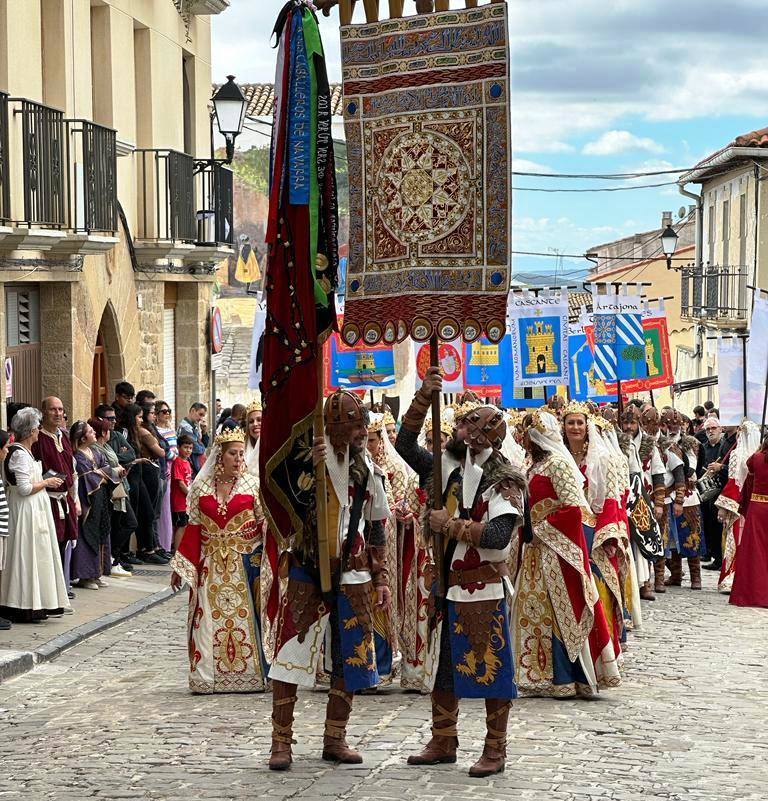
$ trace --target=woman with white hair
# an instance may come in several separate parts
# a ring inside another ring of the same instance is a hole
[[[63,483],[63,479],[56,476],[43,477],[41,463],[32,456],[31,449],[38,437],[42,413],[30,407],[18,411],[10,424],[16,440],[9,448],[3,467],[10,511],[6,566],[0,577],[0,614],[13,622],[26,623],[38,623],[49,617],[61,616],[65,609],[70,610],[51,508],[45,489],[57,490]]]

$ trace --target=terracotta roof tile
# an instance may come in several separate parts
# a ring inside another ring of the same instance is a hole
[[[735,138],[731,144],[733,147],[768,147],[768,127],[760,129],[741,135]]]
[[[261,117],[272,117],[274,108],[274,86],[270,83],[262,84],[239,84],[247,102],[246,116],[250,118]],[[343,97],[341,84],[331,84],[331,112],[333,116],[342,116],[342,105]],[[214,93],[219,87],[214,86]]]

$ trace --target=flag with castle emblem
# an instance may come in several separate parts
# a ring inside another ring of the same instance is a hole
[[[514,383],[515,388],[540,386],[569,385],[568,335],[568,301],[566,292],[550,293],[541,293],[537,296],[524,292],[509,294],[507,316],[511,340]]]
[[[622,391],[629,392],[640,392],[665,387],[674,383],[674,378],[666,315],[663,299],[657,309],[644,308],[642,314],[642,326],[644,342],[643,348],[644,352],[645,376],[626,381],[622,380]]]
[[[512,358],[511,339],[507,334],[499,343],[494,343],[483,337],[472,343],[464,343],[464,388],[473,391],[482,397],[495,398],[499,397],[506,391],[504,387],[511,388],[513,383],[512,370],[510,364]]]

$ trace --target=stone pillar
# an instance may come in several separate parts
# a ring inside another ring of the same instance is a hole
[[[138,379],[135,390],[148,389],[161,394],[163,383],[163,330],[164,284],[158,281],[144,281],[136,281],[137,294],[141,296],[141,307],[138,311],[138,323],[140,334],[140,353]]]
[[[41,282],[39,286],[40,294],[41,350],[41,377],[42,397],[55,396],[61,399],[71,421],[87,413],[90,403],[90,385],[85,386],[75,377],[74,338],[74,324],[73,315],[77,312],[74,295],[76,285],[72,283],[53,283]]]
[[[193,402],[203,402],[210,407],[210,351],[208,331],[211,299],[211,282],[185,281],[178,284],[176,312],[176,391],[177,421],[183,417]]]

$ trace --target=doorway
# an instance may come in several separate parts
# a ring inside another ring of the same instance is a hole
[[[96,345],[94,350],[92,374],[91,395],[91,411],[93,411],[97,406],[108,402],[109,386],[109,379],[107,363],[107,355],[101,331],[97,335]]]

